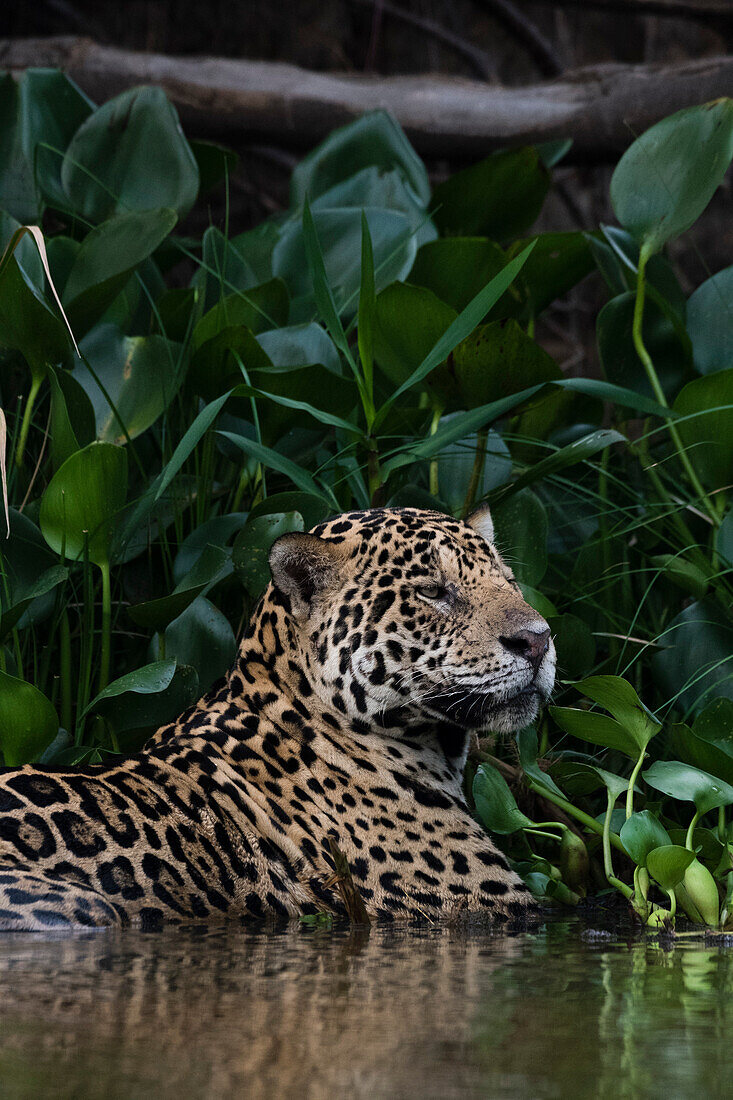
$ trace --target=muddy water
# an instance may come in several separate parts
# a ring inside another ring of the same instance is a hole
[[[0,1093],[2,1097],[126,1098],[191,1097],[404,1098],[733,1097],[733,947],[684,938],[667,947],[576,918],[555,918],[531,931],[511,935],[439,926],[396,930],[377,927],[366,935],[346,929],[327,931],[293,927],[277,931],[167,931],[161,934],[7,935],[0,939]]]

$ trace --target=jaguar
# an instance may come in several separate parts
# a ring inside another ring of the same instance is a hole
[[[548,625],[525,601],[511,570],[496,549],[490,511],[482,506],[464,522],[436,512],[407,508],[380,508],[344,514],[304,532],[289,533],[274,541],[269,557],[271,580],[253,613],[230,672],[174,722],[160,729],[136,756],[70,768],[42,765],[0,770],[0,928],[14,931],[132,925],[149,929],[172,922],[346,914],[334,858],[342,853],[369,918],[439,918],[474,912],[502,925],[526,913],[533,900],[521,880],[469,810],[462,783],[470,736],[479,729],[505,733],[529,725],[552,690],[556,656]]]

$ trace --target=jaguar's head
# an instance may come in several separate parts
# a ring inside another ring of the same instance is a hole
[[[275,541],[269,556],[275,596],[288,615],[310,683],[325,703],[351,718],[392,727],[420,718],[447,720],[465,728],[508,732],[530,724],[553,687],[556,656],[548,625],[524,600],[518,585],[493,544],[493,528],[488,508],[482,507],[462,523],[436,512],[413,509],[377,509],[346,514],[313,528],[309,534],[288,534]]]

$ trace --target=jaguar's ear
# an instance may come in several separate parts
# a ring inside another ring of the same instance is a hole
[[[487,504],[482,504],[469,515],[465,522],[469,525],[482,537],[489,543],[494,543],[494,527],[490,511]]]
[[[294,532],[283,535],[274,542],[269,552],[269,562],[273,583],[279,591],[290,597],[295,611],[307,612],[315,595],[335,583],[346,556],[346,552],[342,544],[333,543],[311,534]]]

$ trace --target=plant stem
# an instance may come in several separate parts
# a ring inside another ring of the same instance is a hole
[[[484,429],[477,433],[477,439],[473,466],[462,512],[464,517],[470,513],[476,497],[484,466],[486,453],[488,430]]]
[[[44,377],[44,374],[36,375],[35,372],[32,376],[31,384],[22,419],[19,437],[16,452],[16,464],[19,468],[23,465],[24,453],[36,398]]]
[[[614,876],[611,852],[611,833],[610,829],[612,814],[616,798],[609,789],[607,795],[607,808],[602,829],[604,871],[608,882],[621,892],[628,900],[632,900],[635,891]]]
[[[109,561],[99,564],[102,577],[102,630],[101,659],[99,681],[99,691],[103,690],[108,684],[109,678],[111,638],[111,586]]]
[[[560,843],[562,838],[554,834],[535,827],[526,826],[523,831],[532,835],[548,838]]]
[[[430,462],[429,471],[429,490],[432,496],[439,496],[439,475],[438,458],[434,457]],[[443,410],[440,405],[435,404],[433,407],[433,415],[430,428],[430,435],[434,435],[438,428]]]
[[[697,809],[691,821],[686,835],[685,846],[688,850],[693,851],[692,842],[695,828],[700,816],[700,811]]]
[[[548,790],[544,787],[525,776],[528,780],[529,788],[546,800],[556,805],[583,824],[598,835],[603,835],[603,826],[586,812],[576,807],[572,803]],[[618,837],[614,834],[610,834],[610,843],[626,856],[626,851]]]
[[[626,801],[626,820],[630,818],[633,812],[633,792],[635,783],[644,760],[646,756],[645,748],[643,748],[635,766],[631,774],[627,790]]]
[[[718,837],[722,844],[727,844],[727,833],[726,824],[725,807],[721,806],[718,810]]]
[[[642,246],[638,268],[635,307],[632,328],[633,343],[638,356],[643,366],[658,403],[668,409],[668,402],[650,355],[643,341],[642,328],[645,294],[645,271],[649,256],[646,246]],[[696,493],[715,526],[720,527],[721,518],[710,500],[699,479],[674,422],[671,418],[666,418],[665,422],[680,460]]]
[[[375,439],[369,438],[368,443],[368,490],[370,501],[372,506],[378,506],[379,502],[377,498],[377,495],[382,487],[382,483],[378,449]]]
[[[68,611],[64,610],[61,616],[60,625],[60,668],[61,690],[61,726],[69,732],[71,731],[72,702],[71,697],[71,653],[70,630]]]

